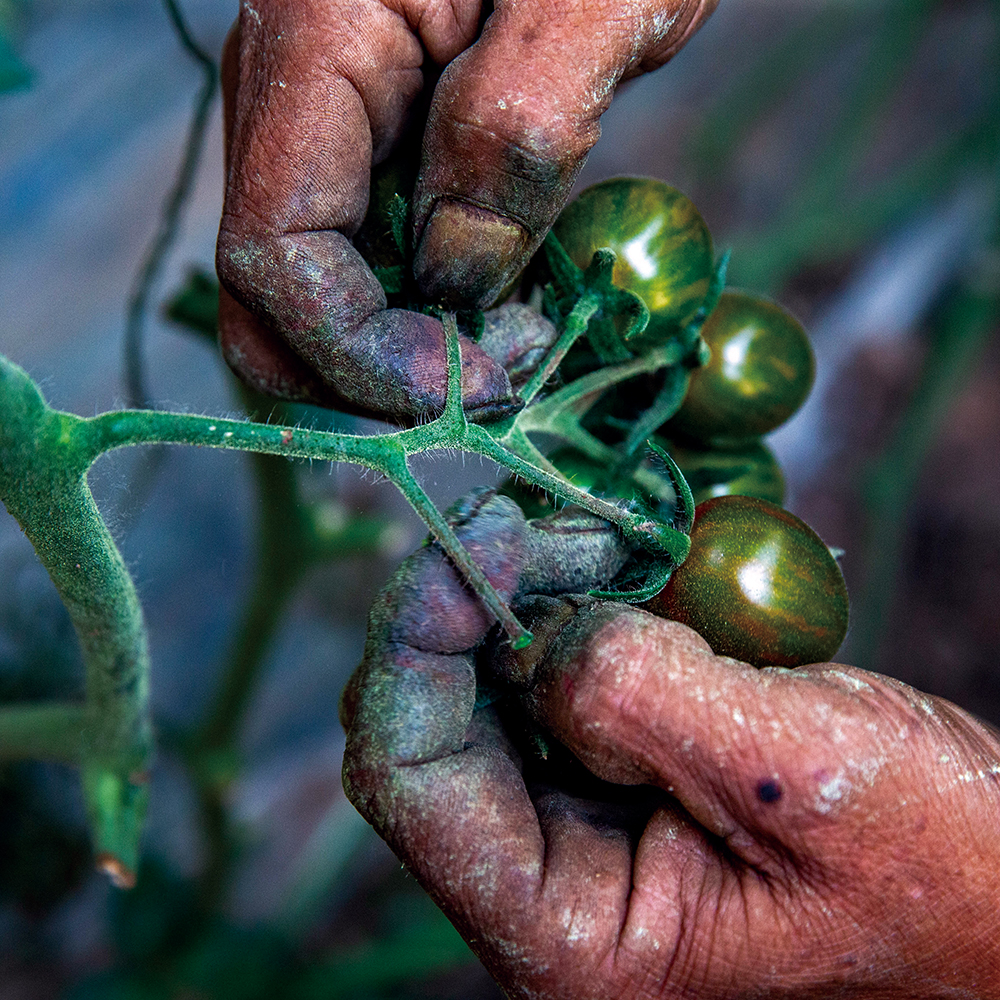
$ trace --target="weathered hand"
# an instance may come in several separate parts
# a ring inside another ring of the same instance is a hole
[[[492,623],[435,546],[429,545],[407,560],[373,609],[364,661],[346,690],[341,711],[348,734],[344,775],[349,796],[443,908],[509,995],[522,998],[951,997],[1000,997],[1000,740],[965,712],[888,678],[833,664],[761,671],[714,655],[696,633],[626,606],[582,597],[530,596],[516,607],[537,638],[524,653],[479,647]],[[626,555],[610,530],[588,517],[528,525],[509,501],[480,493],[459,513],[459,533],[502,594],[586,589],[615,571]],[[474,711],[477,665],[480,675],[504,679],[513,697]],[[544,762],[523,735],[527,718],[537,720],[579,759],[557,746]]]
[[[385,159],[404,131],[404,122],[424,83],[423,61],[445,68],[435,89],[424,139],[422,167],[415,194],[416,276],[426,296],[451,305],[489,305],[541,244],[599,132],[599,121],[619,81],[666,63],[714,8],[718,0],[499,0],[482,28],[483,0],[243,0],[238,23],[227,43],[223,64],[228,160],[227,189],[216,264],[224,287],[220,312],[221,346],[230,365],[249,383],[268,393],[412,420],[441,409],[445,395],[444,333],[436,319],[401,310],[388,310],[382,288],[350,241],[365,216],[371,165]],[[472,343],[463,339],[463,392],[469,417],[487,419],[515,411],[518,403],[503,367]]]

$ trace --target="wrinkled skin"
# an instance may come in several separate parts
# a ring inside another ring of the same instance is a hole
[[[715,8],[717,0],[497,0],[487,21],[481,0],[245,0],[222,57],[228,161],[226,194],[217,250],[217,267],[224,289],[220,310],[220,344],[229,363],[248,383],[267,393],[410,421],[440,410],[445,394],[444,338],[437,319],[388,308],[381,287],[350,241],[365,216],[371,166],[384,160],[401,137],[427,71],[442,71],[431,101],[414,204],[415,274],[426,297],[453,306],[488,306],[530,259],[564,203],[619,82],[664,64]],[[503,365],[463,338],[463,396],[471,419],[492,419],[515,411],[520,405]]]
[[[507,686],[508,699],[474,711],[474,651],[487,637],[491,620],[435,546],[425,546],[404,564],[374,607],[364,661],[346,690],[341,711],[348,735],[344,774],[349,796],[442,907],[509,995],[518,998],[833,998],[1000,997],[1000,740],[961,709],[888,678],[837,664],[760,671],[713,654],[696,632],[623,605],[556,594],[571,583],[583,589],[612,575],[626,555],[608,527],[580,515],[528,525],[510,501],[483,492],[469,500],[455,517],[460,536],[535,633],[535,644],[517,655],[501,644],[479,648],[478,667]],[[521,736],[529,718],[553,732],[589,770],[556,748],[545,766]]]

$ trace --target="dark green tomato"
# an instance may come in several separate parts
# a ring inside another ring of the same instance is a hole
[[[696,505],[718,496],[741,495],[757,497],[780,505],[784,501],[785,487],[784,476],[772,451],[758,440],[727,447],[716,448],[690,444],[680,445],[655,435],[655,442],[670,454],[680,468],[692,491]]]
[[[714,261],[711,236],[697,209],[685,195],[661,181],[645,178],[615,178],[589,187],[564,209],[553,227],[556,235],[579,268],[587,268],[595,251],[608,246],[618,255],[612,276],[615,284],[640,296],[651,312],[650,324],[642,339],[655,338],[658,333],[689,321],[706,296]]]
[[[705,441],[721,439],[738,440],[759,437],[775,429],[799,409],[811,389],[814,376],[814,358],[805,330],[788,312],[772,302],[740,292],[725,292],[701,331],[712,353],[708,365],[694,371],[682,408],[664,428],[664,433]]]
[[[572,484],[585,491],[602,497],[630,499],[642,494],[637,485],[627,478],[613,478],[601,464],[590,459],[571,448],[562,448],[550,455],[549,459]],[[499,491],[515,500],[529,519],[547,516],[555,511],[552,496],[541,489],[511,477]]]
[[[771,666],[792,667],[831,659],[843,641],[848,626],[848,598],[843,576],[827,546],[803,521],[774,504],[751,497],[727,496],[707,501],[696,508],[689,555],[660,594],[646,605],[648,610],[691,627],[704,637],[716,654],[733,657],[758,667]]]

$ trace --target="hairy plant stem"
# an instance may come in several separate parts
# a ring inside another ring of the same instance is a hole
[[[186,444],[272,455],[356,464],[381,472],[397,486],[428,526],[435,540],[504,628],[516,648],[532,640],[417,481],[408,465],[409,456],[431,450],[460,450],[488,457],[530,482],[615,524],[630,542],[679,563],[687,552],[687,537],[658,516],[627,510],[574,487],[547,462],[530,440],[529,431],[551,429],[593,450],[605,447],[586,433],[578,421],[605,389],[635,375],[678,362],[678,345],[668,346],[577,380],[518,416],[489,427],[468,424],[462,407],[460,345],[454,316],[444,316],[449,376],[444,413],[428,424],[384,435],[364,436],[157,411],[120,411],[85,419],[50,409],[24,371],[0,357],[0,496],[25,531],[56,584],[77,629],[88,673],[79,762],[96,844],[105,869],[121,886],[133,883],[146,798],[145,774],[152,752],[148,707],[149,653],[141,608],[132,581],[88,489],[86,477],[90,465],[105,451],[133,444]],[[204,755],[199,785],[217,859],[228,850],[222,795],[232,763],[233,738],[258,676],[268,639],[300,573],[315,526],[294,522],[296,542],[287,550],[287,531],[267,528],[260,556],[261,571],[250,607],[241,640],[234,649],[217,700],[195,742]],[[536,393],[598,309],[598,300],[585,290],[530,392]],[[59,713],[34,716],[50,728],[33,736],[32,751],[45,756],[64,754],[72,733],[55,725]],[[6,723],[11,742],[27,743],[23,715]],[[284,502],[265,516],[284,521],[301,517]],[[610,262],[601,257],[595,275],[609,270]],[[0,715],[0,754],[5,729]]]
[[[586,331],[589,322],[601,305],[601,297],[592,291],[586,291],[578,301],[566,319],[563,331],[545,361],[531,377],[522,389],[520,395],[525,404],[529,405],[543,387],[555,374],[559,365],[576,342]]]
[[[149,652],[141,607],[130,575],[92,497],[85,475],[94,457],[79,442],[85,420],[50,409],[27,374],[5,360],[0,363],[0,498],[21,526],[50,575],[68,611],[78,636],[86,669],[85,704],[79,717],[79,763],[99,862],[119,885],[133,883],[146,804],[145,772],[153,751],[148,715]],[[49,714],[51,753],[55,754],[73,738],[73,715],[65,716],[61,725]],[[0,719],[0,733],[18,734],[17,715],[8,723]],[[24,713],[23,706],[9,711]],[[22,713],[20,733],[24,739]]]

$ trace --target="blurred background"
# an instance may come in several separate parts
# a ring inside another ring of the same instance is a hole
[[[772,295],[800,316],[813,338],[819,377],[809,404],[770,440],[789,479],[787,506],[839,548],[852,599],[852,626],[840,659],[898,677],[1000,724],[1000,341],[998,330],[1000,146],[1000,10],[990,0],[723,0],[715,16],[674,63],[621,89],[579,185],[622,173],[655,175],[686,191],[704,215],[719,249],[732,247],[731,284]],[[139,586],[152,638],[154,711],[160,743],[140,887],[122,894],[93,872],[76,774],[48,764],[0,764],[0,998],[233,997],[494,998],[500,994],[444,919],[348,805],[340,788],[339,690],[361,655],[367,606],[398,562],[422,537],[421,525],[390,488],[351,468],[314,468],[192,449],[106,455],[93,470],[91,484]],[[85,415],[123,405],[136,394],[124,350],[144,359],[144,393],[158,406],[194,412],[240,414],[246,404],[205,335],[207,290],[189,283],[192,270],[210,273],[222,194],[219,107],[204,70],[158,0],[0,0],[0,350],[29,371],[55,406]],[[0,513],[0,700],[69,696],[79,690],[81,669],[74,633],[52,586],[12,518]],[[182,165],[195,108],[203,98],[208,134],[178,218],[177,236],[146,284],[139,281]],[[433,459],[419,468],[431,494],[442,504],[497,476],[490,466]],[[192,42],[215,60],[236,10],[235,0],[201,0],[184,11]],[[306,510],[316,549],[305,562],[283,563],[273,513]],[[299,407],[284,417],[329,427],[360,424]],[[192,730],[212,753],[191,756]]]

